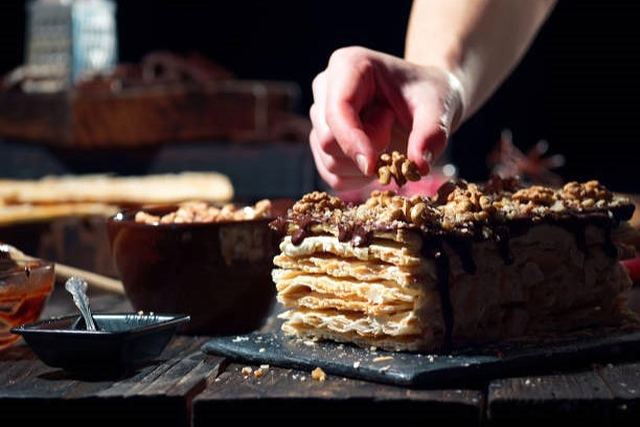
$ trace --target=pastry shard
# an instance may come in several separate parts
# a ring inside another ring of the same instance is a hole
[[[516,338],[556,335],[587,328],[636,322],[626,305],[625,292],[632,286],[628,275],[618,261],[625,248],[617,243],[618,236],[628,230],[627,222],[635,208],[627,199],[616,196],[595,181],[580,184],[570,183],[559,189],[536,186],[523,189],[518,181],[492,178],[486,185],[479,185],[458,181],[443,185],[435,198],[398,196],[390,192],[376,192],[362,205],[350,205],[325,193],[308,193],[290,209],[287,215],[270,223],[283,237],[273,273],[279,300],[288,310],[282,314],[284,332],[299,337],[313,337],[401,351],[446,351],[454,346]]]

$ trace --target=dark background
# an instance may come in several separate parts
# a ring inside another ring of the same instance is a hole
[[[609,0],[579,1],[561,0],[522,63],[487,105],[453,137],[451,156],[465,178],[484,179],[487,173],[485,157],[504,127],[512,129],[516,145],[526,149],[540,139],[549,140],[551,151],[565,154],[568,163],[560,172],[568,179],[588,179],[594,177],[618,190],[640,192],[640,168],[636,160],[635,146],[640,137],[640,119],[637,104],[640,94],[636,80],[640,75],[640,1],[617,2]],[[316,73],[323,69],[331,52],[338,47],[357,44],[402,56],[406,24],[411,2],[397,0],[384,2],[319,0],[305,1],[210,1],[118,1],[119,48],[121,61],[136,61],[149,50],[166,49],[178,52],[200,51],[244,78],[291,80],[298,82],[303,92],[300,111],[305,114],[311,101],[310,83]],[[24,1],[2,0],[0,6],[0,72],[5,72],[22,62],[24,31]]]

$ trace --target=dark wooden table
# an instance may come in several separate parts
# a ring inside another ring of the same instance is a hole
[[[39,361],[25,344],[0,352],[0,426],[13,419],[23,422],[64,420],[66,425],[89,425],[96,422],[112,422],[114,426],[133,425],[210,426],[253,420],[263,423],[273,420],[296,421],[307,423],[318,421],[385,424],[409,421],[411,425],[514,425],[539,425],[543,421],[581,420],[590,425],[637,425],[640,420],[640,363],[613,364],[594,366],[590,369],[550,375],[500,379],[479,385],[463,385],[458,389],[414,390],[370,383],[331,376],[323,383],[312,380],[310,373],[271,367],[263,377],[245,376],[240,372],[243,366],[223,358],[204,354],[199,349],[206,337],[176,336],[158,361],[122,378],[105,380],[75,378],[58,369],[48,367]],[[95,311],[127,311],[131,309],[124,297],[105,294],[91,295]],[[58,289],[50,299],[44,316],[59,315],[73,312],[66,295]]]

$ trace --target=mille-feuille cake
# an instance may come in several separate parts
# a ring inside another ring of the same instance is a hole
[[[493,178],[487,184],[479,185],[459,181],[444,184],[435,198],[419,196],[408,198],[388,192],[373,192],[365,204],[348,205],[336,197],[318,192],[307,194],[290,209],[287,215],[274,221],[271,226],[283,235],[273,273],[278,299],[288,310],[282,314],[284,332],[293,336],[326,339],[394,350],[423,351],[445,350],[463,344],[564,333],[585,328],[624,324],[635,320],[626,306],[625,292],[632,286],[628,275],[618,261],[624,248],[617,243],[617,236],[626,231],[635,206],[626,199],[615,195],[595,181],[580,184],[572,182],[559,189],[536,186],[523,188],[518,181]]]

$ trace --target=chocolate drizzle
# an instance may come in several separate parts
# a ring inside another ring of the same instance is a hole
[[[471,274],[475,274],[477,269],[475,261],[473,257],[472,246],[473,243],[471,239],[463,239],[456,238],[452,239],[447,239],[447,243],[456,254],[460,260],[463,269],[466,273]]]
[[[309,233],[309,229],[314,223],[318,223],[310,216],[303,216],[297,223],[298,229],[292,234],[291,239],[292,243],[297,246],[300,245]]]
[[[425,238],[423,239],[422,254],[425,258],[434,260],[436,266],[437,284],[438,292],[440,301],[444,327],[443,334],[442,351],[447,352],[451,349],[454,323],[454,314],[450,294],[449,279],[450,269],[449,258],[443,246],[441,241]]]
[[[341,242],[351,242],[352,245],[356,247],[364,247],[370,245],[373,237],[373,232],[362,225],[358,225],[338,224],[338,240]]]
[[[511,234],[509,228],[505,226],[500,226],[496,228],[495,236],[495,240],[500,256],[503,258],[505,265],[509,265],[513,264],[514,258],[510,246],[510,242]]]

